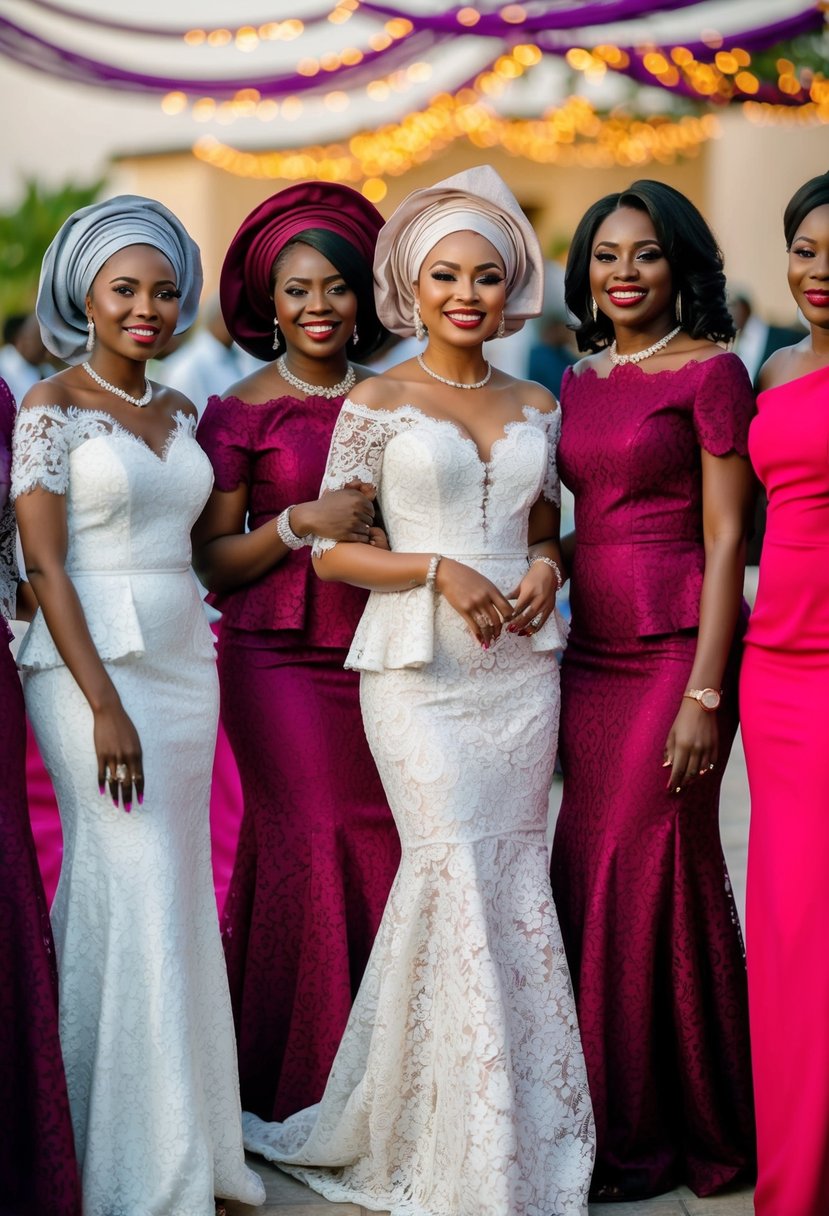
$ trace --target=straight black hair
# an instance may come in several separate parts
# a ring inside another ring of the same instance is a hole
[[[343,277],[349,288],[354,291],[358,302],[356,324],[358,339],[356,343],[350,337],[346,348],[349,356],[359,359],[368,356],[378,349],[388,334],[378,317],[375,306],[372,268],[358,251],[345,237],[326,229],[310,228],[290,239],[280,252],[274,263],[271,273],[271,289],[274,289],[278,272],[288,253],[298,244],[305,244],[321,253]],[[284,337],[280,329],[277,356],[285,352]]]
[[[643,179],[635,182],[624,191],[607,195],[590,207],[578,225],[569,250],[565,275],[565,300],[568,308],[578,318],[579,326],[574,328],[579,350],[595,351],[610,345],[614,336],[613,325],[600,310],[594,320],[592,313],[593,301],[589,278],[595,235],[604,218],[620,208],[630,207],[647,213],[652,221],[657,238],[670,266],[675,297],[680,302],[683,328],[693,337],[724,343],[735,336],[735,328],[726,304],[726,282],[723,270],[723,257],[712,231],[696,207],[681,193],[672,187],[653,180]]]
[[[798,189],[787,205],[784,215],[784,231],[787,249],[790,247],[802,222],[811,211],[818,207],[829,204],[829,172],[811,179]]]

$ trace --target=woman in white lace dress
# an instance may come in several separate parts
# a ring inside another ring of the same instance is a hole
[[[245,1142],[328,1197],[403,1216],[576,1216],[585,1212],[595,1144],[592,1117],[572,991],[549,885],[545,831],[559,712],[556,649],[563,645],[554,603],[558,577],[558,486],[554,456],[560,416],[547,390],[494,371],[483,358],[482,343],[540,311],[541,259],[535,236],[512,195],[494,171],[484,167],[409,196],[379,235],[375,267],[379,315],[394,332],[429,331],[423,355],[361,385],[344,405],[333,436],[324,488],[340,487],[355,477],[375,484],[392,551],[319,541],[315,558],[319,575],[367,587],[372,592],[347,661],[361,671],[361,699],[366,732],[400,833],[403,856],[372,955],[322,1101],[279,1125],[245,1114]]]
[[[60,230],[44,260],[37,311],[46,345],[72,366],[29,390],[16,426],[12,483],[27,570],[41,606],[20,651],[27,708],[57,795],[64,836],[64,857],[53,913],[60,982],[60,1029],[86,1216],[213,1216],[214,1193],[256,1203],[265,1199],[262,1183],[244,1164],[233,1029],[211,877],[208,802],[218,700],[212,640],[190,570],[189,532],[213,484],[210,466],[195,439],[195,410],[180,394],[145,381],[145,366],[195,315],[201,283],[199,252],[175,216],[153,200],[124,196],[77,211]]]

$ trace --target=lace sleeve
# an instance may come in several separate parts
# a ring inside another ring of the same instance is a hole
[[[541,491],[543,498],[557,507],[561,505],[561,486],[557,468],[556,453],[561,431],[561,407],[553,413],[546,415],[548,452],[546,473]]]
[[[335,424],[320,493],[341,488],[350,481],[358,479],[379,488],[384,450],[389,440],[396,432],[394,417],[390,412],[369,409],[346,399]],[[314,556],[318,556],[335,545],[335,541],[316,537],[313,548]]]
[[[66,493],[69,477],[68,459],[71,421],[66,413],[57,406],[45,406],[21,410],[18,416],[14,437],[12,471],[12,500],[39,487],[60,496]]]

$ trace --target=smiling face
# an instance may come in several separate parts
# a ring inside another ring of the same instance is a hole
[[[118,251],[106,261],[96,276],[86,300],[87,316],[94,320],[96,346],[133,359],[148,360],[162,353],[172,338],[179,316],[179,294],[174,270],[169,261],[161,252],[148,245],[133,245]]]
[[[420,270],[418,282],[413,287],[430,340],[440,338],[454,345],[475,345],[492,336],[498,326],[506,301],[506,284],[504,263],[494,246],[478,233],[463,231],[446,235],[427,254]]]
[[[342,350],[354,332],[358,308],[358,297],[334,265],[319,251],[304,243],[295,243],[277,260],[274,293],[275,314],[287,347],[314,358],[326,358]]]
[[[829,328],[829,205],[822,205],[809,212],[798,227],[789,250],[788,280],[790,288],[796,302],[809,323],[824,329]]]
[[[614,324],[635,329],[669,331],[674,325],[674,295],[671,269],[648,212],[630,207],[622,207],[610,213],[599,226],[593,240],[589,278],[591,290],[598,307]]]

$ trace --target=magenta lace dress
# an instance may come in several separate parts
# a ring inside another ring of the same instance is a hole
[[[306,548],[291,553],[259,581],[210,600],[222,613],[219,647],[222,719],[240,770],[245,802],[238,851],[222,923],[237,1034],[243,1108],[267,1120],[280,1120],[320,1099],[364,969],[399,861],[399,842],[381,784],[366,743],[358,699],[359,674],[342,668],[366,599],[365,591],[317,579]],[[317,498],[340,399],[282,397],[259,405],[213,397],[209,401],[197,434],[213,465],[216,489],[226,492],[248,485],[250,528],[275,518],[288,504]]]
[[[577,545],[572,576],[572,631],[563,666],[560,746],[566,785],[553,849],[552,882],[574,984],[597,1128],[598,1148],[594,1188],[614,1186],[625,1199],[657,1194],[684,1182],[703,1196],[751,1173],[754,1153],[745,968],[740,930],[721,848],[718,821],[719,787],[737,725],[737,645],[724,682],[718,769],[678,796],[667,793],[662,751],[693,665],[703,571],[700,447],[716,455],[745,454],[753,400],[747,375],[736,356],[725,354],[672,371],[652,374],[624,364],[603,380],[590,368],[564,374],[560,476],[574,492]]]
[[[12,430],[15,418],[15,404],[5,383],[0,380],[0,977],[0,1211],[6,1216],[80,1216],[81,1201],[67,1091],[58,1034],[57,973],[52,934],[28,817],[25,781],[25,717],[21,685],[7,642],[10,634],[4,618],[13,615],[17,581],[14,518],[9,498]]]

